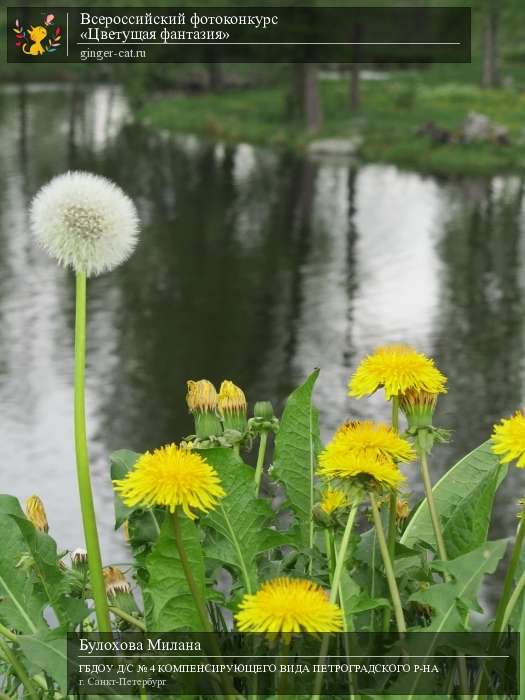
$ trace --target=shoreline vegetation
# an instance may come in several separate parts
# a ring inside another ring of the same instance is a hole
[[[441,175],[490,175],[525,172],[525,91],[514,84],[498,89],[483,89],[472,82],[455,81],[437,82],[418,79],[418,73],[393,74],[383,80],[361,80],[360,107],[354,111],[350,109],[348,80],[339,79],[319,81],[324,114],[323,124],[318,131],[308,131],[300,122],[286,118],[287,91],[285,84],[217,93],[162,95],[137,110],[137,116],[144,124],[176,134],[193,134],[207,139],[230,143],[245,142],[303,154],[310,151],[318,141],[337,140],[332,146],[336,155],[338,143],[346,156],[351,150],[363,162],[383,162],[426,173]],[[461,143],[461,130],[467,116],[472,113],[486,116],[508,134],[508,143],[484,142]],[[420,134],[429,124],[449,134],[452,142],[444,144],[427,133]]]

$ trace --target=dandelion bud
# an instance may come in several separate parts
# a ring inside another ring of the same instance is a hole
[[[49,529],[46,513],[42,500],[37,496],[35,495],[26,500],[26,516],[32,523],[35,528],[41,532],[47,533]]]
[[[77,548],[72,552],[71,557],[72,565],[74,569],[81,571],[85,571],[87,568],[87,551],[82,548]]]
[[[242,434],[246,431],[247,423],[247,402],[243,391],[232,382],[228,380],[224,380],[221,385],[218,397],[218,407],[226,430],[235,430]]]
[[[88,173],[74,171],[55,177],[37,193],[31,205],[30,220],[32,233],[43,248],[62,265],[90,276],[114,269],[128,258],[136,246],[138,235],[138,216],[133,202],[119,187],[106,178]]]
[[[349,505],[349,496],[339,489],[327,488],[321,494],[321,501],[315,505],[313,509],[313,513],[314,521],[319,525],[323,527],[329,527],[335,525],[337,521],[335,518],[339,510],[343,509]]]
[[[216,390],[212,383],[207,380],[203,379],[198,381],[189,380],[187,383],[187,394],[186,399],[188,407],[194,418],[195,424],[195,433],[198,439],[206,439],[210,437],[222,434],[222,427],[217,413],[218,407],[218,398]]]
[[[431,427],[433,416],[437,402],[437,394],[433,394],[422,391],[413,390],[411,389],[400,395],[400,407],[407,419],[409,429],[414,427],[414,429]]]
[[[410,509],[408,501],[405,499],[398,498],[396,501],[396,518],[400,523],[407,519],[408,515],[409,515]]]
[[[320,507],[326,514],[330,515],[339,509],[346,507],[348,504],[348,496],[341,490],[327,488],[322,494],[320,503]]]
[[[274,411],[271,402],[267,401],[261,401],[255,403],[254,410],[254,417],[257,418],[268,421],[274,417]]]
[[[110,566],[105,568],[103,572],[107,595],[110,603],[116,607],[133,616],[138,616],[139,612],[131,591],[131,587],[127,581],[122,571],[117,566]],[[129,623],[119,620],[119,629],[123,630],[128,628]]]
[[[120,568],[114,566],[110,566],[105,568],[103,572],[107,595],[110,599],[114,597],[119,593],[131,594],[131,588]]]
[[[399,405],[406,417],[408,425],[407,433],[414,438],[416,448],[430,454],[435,442],[442,443],[449,441],[450,431],[440,428],[436,428],[432,425],[433,417],[437,402],[438,394],[410,389],[399,396]]]

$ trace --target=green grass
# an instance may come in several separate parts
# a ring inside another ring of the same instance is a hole
[[[286,84],[276,87],[234,91],[219,95],[184,96],[159,99],[150,103],[140,111],[139,116],[154,126],[180,133],[193,133],[209,138],[231,142],[241,141],[300,151],[314,138],[345,138],[360,132],[363,139],[362,158],[368,161],[382,161],[424,171],[447,174],[493,173],[525,170],[525,139],[524,134],[525,94],[517,87],[498,90],[481,90],[465,76],[466,82],[445,82],[455,73],[440,71],[395,73],[389,81],[362,81],[362,108],[353,114],[348,106],[348,87],[346,81],[323,81],[321,85],[324,116],[324,126],[320,133],[313,135],[307,133],[301,125],[286,118]],[[459,128],[467,113],[472,110],[479,111],[509,128],[513,144],[507,147],[490,144],[462,145],[435,145],[428,138],[415,135],[417,127],[432,119],[439,126],[454,130]]]

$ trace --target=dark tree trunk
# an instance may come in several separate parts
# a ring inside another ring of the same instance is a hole
[[[317,64],[295,64],[292,89],[290,97],[289,112],[292,117],[299,118],[303,120],[306,127],[311,132],[319,130],[322,125],[322,109],[317,78]]]
[[[352,111],[356,111],[360,106],[360,69],[358,63],[351,64],[350,81],[350,105]]]
[[[483,24],[483,66],[482,85],[486,88],[492,88],[501,86],[501,81],[499,51],[499,34],[501,10],[504,0],[486,0]]]
[[[224,75],[223,64],[219,62],[212,61],[207,64],[208,70],[208,87],[210,91],[215,92],[222,92],[225,86],[225,80]]]

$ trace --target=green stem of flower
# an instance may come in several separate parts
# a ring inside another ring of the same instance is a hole
[[[390,559],[394,562],[395,556],[395,548],[397,528],[396,520],[397,500],[397,493],[392,490],[389,500],[388,538],[387,542]],[[399,396],[393,396],[391,400],[391,419],[392,429],[399,434]],[[386,606],[383,611],[383,631],[388,632],[390,625],[390,610]]]
[[[288,660],[290,650],[291,634],[285,634],[282,639],[281,646],[281,664],[286,665]],[[279,685],[277,695],[279,696],[288,694],[288,674],[281,671],[279,681]]]
[[[402,607],[399,591],[395,577],[392,561],[390,557],[379,510],[375,495],[371,492],[369,493],[372,509],[372,513],[379,545],[382,557],[393,606],[398,631],[402,636],[407,630]]]
[[[109,606],[110,612],[144,632],[146,632],[146,625],[140,620],[121,609],[115,606]]]
[[[335,605],[339,592],[340,581],[345,562],[348,545],[359,505],[358,501],[353,503],[349,514],[341,542],[336,558],[336,564],[334,573],[331,581],[330,602]],[[318,672],[315,679],[313,694],[311,700],[320,700],[323,672]],[[321,664],[328,651],[329,639],[329,634],[324,634],[319,656],[319,664]]]
[[[99,632],[111,632],[110,619],[103,575],[102,564],[90,474],[86,430],[85,405],[85,374],[86,340],[86,277],[84,273],[77,272],[76,277],[75,357],[74,408],[75,441],[77,473],[83,524],[87,551],[90,580]]]
[[[336,563],[330,594],[330,602],[335,604],[338,596],[340,581],[345,562],[348,545],[358,509],[359,505],[359,502],[355,501],[352,506],[347,521],[339,549],[336,558]]]
[[[4,641],[0,639],[0,650],[7,661],[12,667],[14,672],[25,688],[28,695],[36,700],[38,700],[38,693],[27,673],[24,667],[9,646]]]
[[[14,633],[2,624],[0,622],[0,634],[4,636],[7,639],[12,642],[16,642],[16,634]]]
[[[192,573],[191,567],[183,541],[180,525],[178,507],[172,517],[175,541],[184,573],[200,620],[203,627],[203,632],[214,632],[211,625],[203,599]]]
[[[511,594],[514,579],[519,562],[522,547],[525,536],[525,511],[521,515],[515,541],[512,552],[510,563],[505,576],[503,590],[497,608],[495,621],[493,630],[498,633],[502,630],[505,611],[508,605]]]
[[[332,538],[330,529],[326,528],[324,531],[325,539],[325,547],[328,567],[328,571],[330,586],[332,586],[333,577],[334,569],[334,556]]]
[[[501,627],[495,630],[496,632],[500,633],[504,631],[507,626],[509,622],[510,617],[525,587],[525,570],[519,579],[506,607],[503,616],[502,620]]]
[[[505,577],[504,590],[498,606],[496,618],[493,629],[493,633],[489,649],[489,654],[493,654],[497,647],[499,636],[505,629],[508,624],[511,615],[525,587],[525,572],[523,572],[513,592],[506,591],[507,577]],[[514,573],[507,579],[512,583],[519,558],[521,549],[521,545],[518,541],[521,533],[525,532],[525,527],[521,518],[519,527],[507,575],[514,565]],[[475,690],[474,700],[486,693],[486,686],[487,680],[484,673],[481,671]],[[525,659],[524,644],[520,644],[520,668],[525,668],[522,663]],[[505,593],[509,599],[500,611],[501,602]],[[525,612],[525,603],[524,601],[522,615],[522,621],[524,620]],[[525,694],[522,689],[520,696],[520,700],[524,700]],[[523,533],[520,540],[523,541]]]
[[[182,567],[204,632],[211,633],[208,641],[212,654],[220,661],[222,654],[206,609],[205,603],[192,573],[191,567],[183,541],[179,517],[179,506],[173,514],[172,520],[176,546],[178,551]],[[238,696],[231,680],[226,674],[222,674],[221,678],[226,695]]]
[[[525,644],[522,642],[525,638],[525,599],[521,605],[521,612],[518,630],[520,637],[521,641],[519,654],[519,664],[518,668],[525,668]],[[520,689],[519,700],[525,700],[525,684],[522,680],[520,684]]]
[[[428,464],[427,453],[422,449],[418,449],[421,474],[430,515],[436,541],[439,558],[443,561],[447,561],[448,559],[443,536],[438,512],[435,503],[433,495],[432,486]],[[444,579],[449,580],[448,575]]]
[[[391,417],[392,427],[395,432],[399,433],[399,396],[392,396],[392,403],[391,408],[392,412]]]
[[[268,438],[268,431],[261,431],[260,438],[259,447],[254,480],[255,478],[255,493],[257,497],[259,495],[260,485],[262,477]]]

